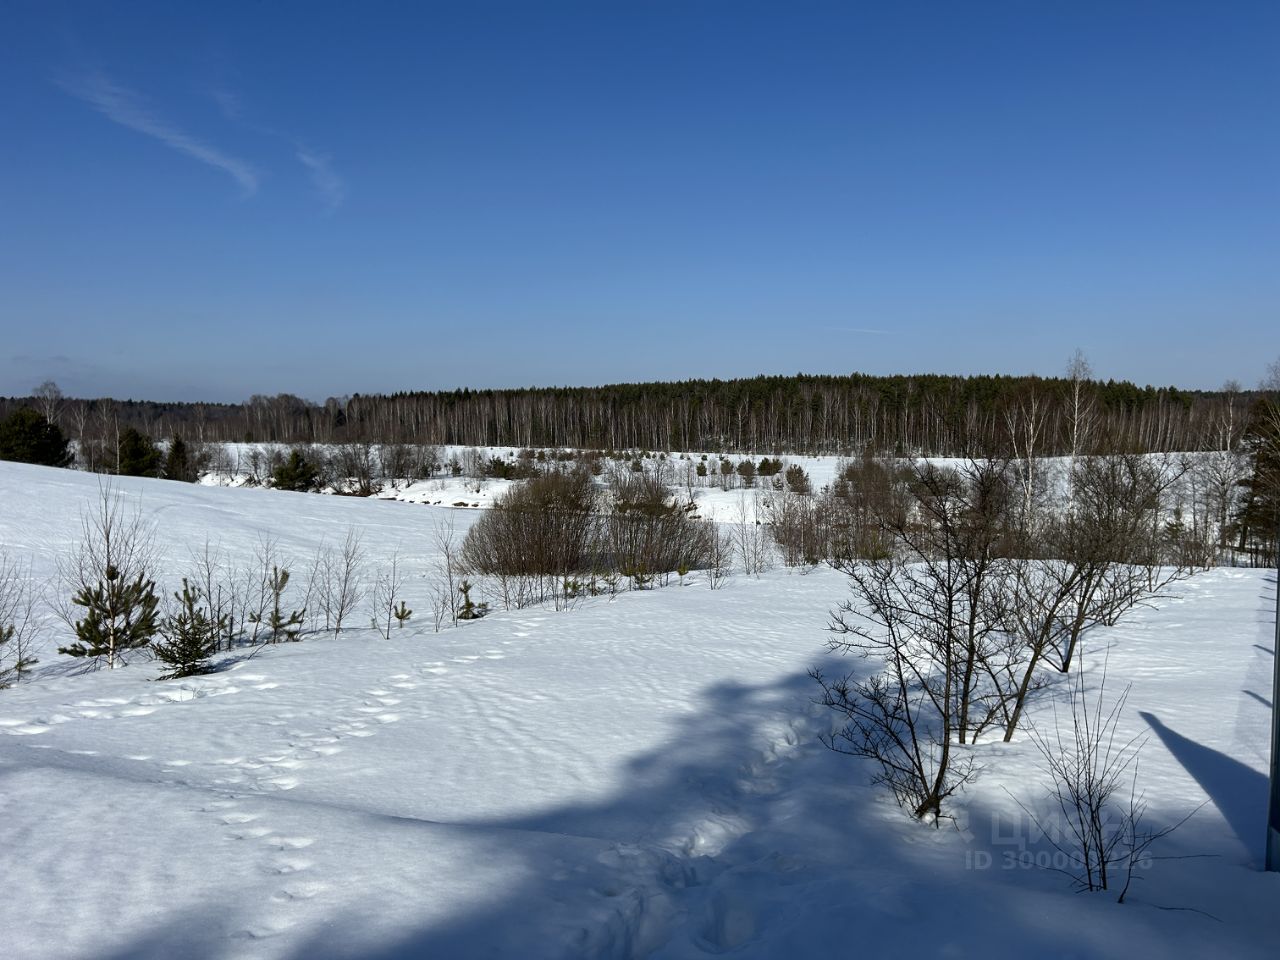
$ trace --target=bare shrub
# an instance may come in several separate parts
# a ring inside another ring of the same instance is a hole
[[[678,503],[672,493],[655,475],[628,473],[618,477],[613,484],[613,503],[603,530],[604,544],[597,552],[597,566],[618,571],[634,580],[638,577],[668,577],[675,571],[705,568],[708,563],[711,533],[707,525],[692,519],[685,507]]]
[[[1072,684],[1069,713],[1064,717],[1054,706],[1052,731],[1031,726],[1031,735],[1049,780],[1048,795],[1054,811],[1051,822],[1018,801],[1046,838],[1064,856],[1067,866],[1063,870],[1077,889],[1089,891],[1109,890],[1121,885],[1118,901],[1123,903],[1139,865],[1145,860],[1151,846],[1190,818],[1198,807],[1177,822],[1158,830],[1144,825],[1147,803],[1138,783],[1139,756],[1147,738],[1141,733],[1125,739],[1118,728],[1131,688],[1129,684],[1109,706],[1106,702],[1107,669],[1105,660],[1096,694],[1090,695],[1083,670],[1078,670]]]
[[[384,479],[410,482],[430,478],[438,467],[440,463],[439,449],[433,445],[402,443],[385,443],[378,448],[378,455],[381,465],[381,471]]]
[[[715,524],[708,522],[708,551],[706,568],[708,585],[713,590],[719,589],[731,574],[734,560],[734,550],[730,535]]]
[[[459,547],[456,541],[456,531],[453,513],[449,512],[444,523],[436,527],[434,536],[437,558],[430,567],[426,577],[431,605],[434,631],[439,632],[446,622],[457,626],[460,600],[458,585],[460,568]]]
[[[34,653],[34,646],[44,624],[36,613],[37,592],[32,577],[29,563],[21,563],[0,552],[0,690],[22,681],[23,676],[37,663]]]
[[[767,522],[767,531],[778,548],[783,564],[789,568],[815,564],[830,555],[830,546],[818,499],[780,491],[759,499],[758,505]]]
[[[366,441],[338,445],[329,461],[330,480],[336,492],[355,496],[368,497],[376,495],[382,488],[382,471],[374,445]]]
[[[338,549],[325,545],[318,550],[312,582],[313,603],[324,618],[324,630],[333,630],[335,637],[340,636],[345,621],[363,599],[365,554],[359,533],[352,527]]]
[[[634,589],[650,585],[656,579],[669,580],[671,574],[709,566],[714,532],[709,525],[699,522],[653,474],[623,469],[612,472],[610,496],[605,499],[587,470],[580,467],[572,471],[554,471],[517,484],[504,493],[468,532],[461,549],[461,571],[485,576],[490,595],[509,609],[553,599],[559,609],[573,606],[583,597],[617,587],[605,578],[612,573],[621,573]]]
[[[761,501],[771,537],[777,545],[784,564],[791,567],[815,564],[824,560],[873,558],[886,555],[893,545],[879,522],[879,517],[905,512],[909,498],[904,471],[892,463],[868,456],[856,461],[843,461],[838,465],[836,480],[817,497],[781,491],[770,494]]]
[[[1071,567],[1072,587],[1059,656],[1059,669],[1069,671],[1079,639],[1096,624],[1114,625],[1122,615],[1193,570],[1169,555],[1162,537],[1165,493],[1181,474],[1181,468],[1168,458],[1159,459],[1133,454],[1116,454],[1078,459],[1070,473],[1071,501],[1067,515],[1047,532],[1041,549],[1045,555],[1064,559]],[[1176,560],[1171,567],[1161,565],[1170,558]]]
[[[973,742],[1000,717],[1007,690],[988,666],[1010,656],[1008,636],[999,629],[1004,574],[998,556],[1006,538],[1011,489],[1006,463],[982,460],[957,472],[919,463],[913,468],[910,487],[913,508],[909,515],[892,509],[876,520],[894,548],[888,556],[835,562],[848,575],[854,599],[840,603],[829,626],[840,637],[830,642],[833,649],[874,659],[880,668],[867,679],[851,675],[830,682],[817,670],[813,675],[823,690],[818,701],[844,715],[845,726],[824,741],[831,749],[874,760],[879,770],[873,779],[888,786],[898,801],[918,819],[937,820],[947,800],[974,775],[973,761],[955,747]]]
[[[589,473],[577,471],[549,473],[515,485],[495,500],[493,508],[485,513],[468,532],[461,549],[462,567],[473,573],[510,576],[557,577],[590,571],[594,563],[594,551],[598,542],[598,494]]]
[[[395,623],[402,627],[404,622],[408,620],[412,612],[405,605],[402,593],[404,582],[404,571],[397,551],[392,554],[390,567],[380,568],[370,593],[370,603],[371,625],[385,639],[390,639],[392,627]]]
[[[735,509],[735,519],[731,527],[731,536],[743,574],[757,577],[772,566],[772,558],[768,532],[759,519],[760,512],[758,495],[749,501],[745,494],[739,496]]]

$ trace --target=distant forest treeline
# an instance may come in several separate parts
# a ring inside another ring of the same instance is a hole
[[[439,391],[330,398],[320,405],[292,395],[254,396],[242,404],[56,399],[58,420],[72,438],[83,441],[133,428],[159,439],[178,434],[190,440],[295,443],[403,443],[816,454],[867,450],[947,456],[1004,451],[1048,456],[1101,447],[1118,450],[1171,451],[1224,448],[1243,425],[1251,394],[1140,387],[1130,382],[1024,376],[868,375],[844,376],[762,376],[746,379],[642,383],[590,387]],[[21,406],[48,407],[49,395],[0,399],[0,417]]]

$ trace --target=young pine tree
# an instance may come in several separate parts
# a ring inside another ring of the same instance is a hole
[[[463,580],[458,588],[462,599],[457,617],[460,620],[473,620],[483,618],[489,611],[488,603],[476,603],[471,597],[470,593],[472,586],[468,581]]]
[[[209,659],[216,654],[221,636],[227,625],[226,615],[212,619],[204,606],[199,588],[191,586],[184,577],[181,592],[173,594],[179,607],[165,618],[158,629],[164,640],[153,643],[152,647],[158,659],[172,667],[171,671],[157,679],[174,679],[206,673],[210,670]]]
[[[283,613],[282,598],[290,579],[289,571],[273,565],[271,575],[266,581],[272,596],[272,606],[265,619],[256,614],[249,614],[249,621],[256,623],[262,623],[272,631],[268,642],[278,643],[283,640],[298,641],[306,613],[305,609],[293,611],[287,616]]]
[[[37,662],[34,658],[27,655],[19,640],[18,624],[0,622],[0,691],[20,681],[25,673],[31,669]],[[16,648],[11,663],[6,661],[6,649],[9,644]]]
[[[411,618],[413,611],[409,608],[404,600],[400,600],[397,605],[393,607],[391,612],[397,623],[398,627],[402,629],[405,623]]]
[[[124,651],[148,645],[158,628],[157,610],[158,598],[154,591],[155,584],[141,572],[132,580],[126,580],[115,566],[108,566],[97,585],[83,587],[73,598],[72,603],[85,609],[85,617],[73,623],[78,642],[66,647],[59,648],[59,652],[75,657],[105,657],[108,668],[114,668]]]

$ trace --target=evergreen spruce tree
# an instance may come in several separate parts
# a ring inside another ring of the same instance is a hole
[[[132,581],[125,580],[115,566],[108,566],[101,580],[94,586],[86,586],[73,597],[73,604],[85,608],[85,617],[73,624],[78,641],[70,646],[59,648],[59,652],[74,657],[105,657],[108,668],[114,668],[124,651],[148,645],[157,630],[157,597],[154,591],[155,584],[141,573]]]
[[[48,421],[35,410],[30,408],[20,408],[0,423],[0,460],[5,460],[50,466],[64,467],[70,464],[73,458],[69,448],[69,442],[57,425]]]
[[[118,446],[118,474],[125,476],[154,477],[159,476],[162,460],[161,454],[154,441],[148,436],[129,426],[121,433]]]
[[[175,433],[169,444],[163,467],[163,475],[165,479],[183,482],[194,482],[198,479],[196,466],[189,454],[188,448],[182,437]]]
[[[273,486],[278,489],[302,492],[314,490],[319,486],[319,475],[316,467],[307,460],[299,450],[295,449],[290,452],[288,460],[274,471],[272,476]]]
[[[1269,400],[1259,400],[1253,409],[1249,425],[1243,438],[1243,445],[1253,458],[1253,473],[1242,482],[1243,494],[1236,518],[1240,548],[1254,552],[1254,562],[1273,565],[1280,550],[1280,404]]]
[[[164,640],[153,643],[152,648],[158,659],[172,667],[172,671],[163,675],[158,679],[174,679],[210,672],[209,659],[216,654],[221,634],[227,625],[226,615],[212,619],[204,606],[199,588],[192,587],[184,577],[181,593],[175,592],[174,597],[178,604],[177,610],[164,618],[158,629]]]

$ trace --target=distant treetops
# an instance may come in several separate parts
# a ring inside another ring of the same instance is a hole
[[[76,460],[70,442],[56,422],[32,407],[20,407],[0,422],[0,460],[66,468]],[[113,473],[124,476],[153,477],[193,482],[198,478],[199,465],[181,436],[175,434],[164,452],[151,437],[130,426],[120,431],[114,446],[115,460]]]

